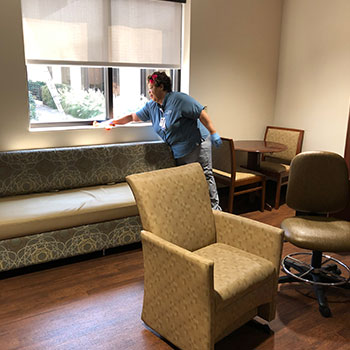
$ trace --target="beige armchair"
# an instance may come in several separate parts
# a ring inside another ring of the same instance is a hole
[[[142,320],[155,331],[181,349],[196,350],[213,350],[215,343],[257,315],[270,322],[275,316],[275,301],[282,245],[283,230],[248,219],[219,211],[212,210],[208,193],[208,187],[201,166],[197,163],[187,165],[145,173],[131,175],[126,178],[134,193],[144,230],[141,234],[144,260],[144,294]]]

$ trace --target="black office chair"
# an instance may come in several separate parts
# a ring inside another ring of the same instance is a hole
[[[325,317],[330,317],[331,313],[327,301],[324,288],[328,286],[338,286],[349,288],[350,271],[348,266],[339,260],[321,252],[350,252],[350,222],[331,217],[330,214],[338,212],[345,208],[349,199],[349,181],[347,165],[342,157],[334,153],[313,151],[298,154],[292,161],[290,171],[286,200],[288,206],[296,210],[296,216],[284,220],[281,225],[285,232],[285,237],[289,242],[298,247],[311,250],[313,252],[298,252],[287,255],[282,261],[282,267],[287,276],[280,276],[279,283],[292,282],[304,282],[313,285],[318,300],[320,313]]]

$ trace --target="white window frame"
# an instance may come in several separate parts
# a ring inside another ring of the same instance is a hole
[[[105,68],[106,72],[105,77],[105,85],[106,107],[106,120],[113,118],[113,98],[111,98],[112,94],[111,73],[113,67],[117,68],[128,67],[140,68],[141,70],[149,69],[158,70],[175,68],[174,66],[160,65],[155,66],[151,64],[149,65],[141,64],[143,65],[133,64],[134,65],[119,63],[113,63],[107,66],[100,66],[100,68]],[[30,122],[30,128],[33,129],[41,128],[62,127],[66,128],[80,126],[88,126],[92,124],[92,121],[82,120],[78,121],[64,122],[52,122],[46,123],[34,122]],[[176,91],[181,91],[181,69],[178,69],[175,74],[172,74],[173,88]],[[182,35],[181,46],[183,45],[184,35],[184,19],[185,5],[181,5],[182,9]],[[29,64],[43,64],[43,61],[30,59],[26,61]],[[62,65],[62,61],[50,61],[45,63],[48,65]],[[69,65],[80,66],[78,62],[68,62],[64,62],[64,65]],[[167,1],[179,2],[184,4],[187,0],[164,0]],[[182,64],[183,60],[182,53],[183,47],[181,47],[181,66]],[[97,62],[94,62],[94,66],[96,66]]]

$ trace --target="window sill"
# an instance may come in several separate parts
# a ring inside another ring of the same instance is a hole
[[[152,126],[152,122],[132,122],[124,125],[120,125],[113,127],[110,128],[112,129],[106,129],[103,127],[97,127],[90,125],[65,126],[55,126],[35,127],[30,127],[28,131],[33,132],[61,131],[65,131],[88,130],[110,130],[124,128],[147,127]]]

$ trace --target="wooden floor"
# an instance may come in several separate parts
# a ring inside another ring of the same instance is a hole
[[[143,349],[166,350],[175,348],[147,329],[140,319],[143,293],[143,267],[141,247],[133,249],[35,272],[30,272],[12,277],[2,276],[0,283],[0,350],[139,350]],[[270,323],[271,335],[265,332],[251,321],[215,345],[217,350],[232,349],[250,350],[254,349],[265,350],[278,349],[307,350],[311,349],[330,350],[350,350],[350,291],[332,288],[327,292],[333,314],[332,318],[326,319],[320,315],[310,286],[284,284],[279,287],[276,319]],[[284,204],[279,210],[241,214],[266,223],[278,226],[283,218],[294,215]],[[296,250],[289,243],[285,243],[284,254]],[[343,260],[350,264],[350,255],[342,255]]]

